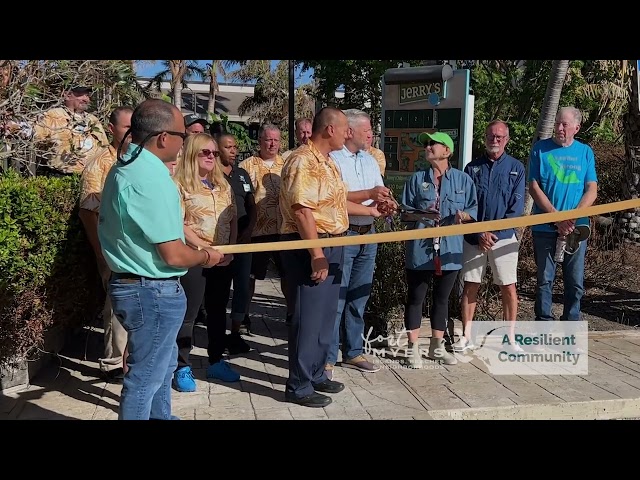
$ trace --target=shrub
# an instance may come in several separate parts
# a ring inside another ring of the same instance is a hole
[[[373,335],[381,335],[386,336],[394,330],[403,328],[403,312],[407,291],[405,273],[405,242],[387,242],[378,244],[375,269],[372,290],[365,314],[365,335],[371,327]],[[390,223],[380,218],[375,220],[376,232],[381,233],[391,231],[401,231],[405,228],[396,216],[390,218]]]
[[[79,187],[79,177],[51,178],[46,177],[24,178],[10,170],[0,175],[0,366],[13,365],[16,360],[32,356],[43,346],[45,330],[53,326],[80,326],[97,307],[96,272],[95,261],[77,214],[77,202]]]

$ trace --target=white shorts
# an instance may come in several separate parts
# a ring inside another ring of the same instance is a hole
[[[488,260],[493,276],[493,282],[497,285],[508,285],[517,283],[517,273],[519,242],[514,234],[510,239],[502,239],[496,242],[492,249],[486,252],[482,252],[477,245],[472,245],[464,240],[463,258],[462,277],[465,282],[481,283],[485,273]]]

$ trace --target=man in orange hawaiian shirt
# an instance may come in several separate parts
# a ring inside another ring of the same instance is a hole
[[[51,150],[45,154],[44,162],[39,167],[39,173],[65,175],[82,172],[88,159],[94,156],[98,150],[107,146],[109,142],[103,127],[98,118],[86,111],[90,104],[92,88],[80,85],[71,88],[63,95],[64,106],[49,109],[40,115],[34,124],[8,122],[7,128],[10,132],[17,133],[24,138],[32,138],[39,143],[51,143]]]
[[[249,174],[254,191],[254,195],[257,212],[256,223],[252,232],[251,243],[278,242],[282,220],[279,203],[279,195],[281,183],[281,173],[284,163],[283,157],[279,155],[281,136],[279,128],[271,124],[265,124],[260,127],[258,135],[260,149],[257,156],[249,157],[238,165]],[[287,323],[290,319],[291,311],[289,307],[288,293],[279,252],[254,252],[252,256],[251,276],[249,298],[253,297],[255,290],[255,280],[265,280],[269,262],[272,258],[281,280],[281,288],[287,304]]]
[[[318,392],[337,393],[345,389],[342,383],[328,379],[324,369],[332,339],[340,291],[343,257],[343,246],[281,251],[291,302],[292,317],[289,332],[289,377],[286,383],[285,400],[305,406],[321,408],[331,403],[331,398]],[[293,151],[282,171],[282,185],[280,191],[280,202],[282,213],[282,240],[314,240],[345,235],[349,226],[349,214],[381,216],[376,207],[352,203],[347,200],[347,188],[335,163],[329,156],[330,152],[342,149],[348,134],[348,119],[342,111],[333,107],[324,107],[314,118],[311,136],[308,143]]]
[[[372,145],[373,139],[372,133],[367,139],[367,147],[366,152],[373,156],[379,166],[381,175],[384,177],[385,172],[386,168],[386,158],[383,151],[377,148]]]
[[[312,120],[309,118],[298,118],[295,122],[295,134],[298,145],[299,146],[306,144],[311,135],[312,131]],[[291,153],[295,148],[285,151],[282,155],[282,157],[285,161]]]
[[[102,192],[107,174],[116,161],[118,148],[131,125],[132,107],[120,106],[111,113],[108,127],[112,135],[112,143],[98,151],[95,156],[88,160],[81,177],[81,189],[79,203],[79,216],[84,226],[86,234],[95,254],[103,287],[106,293],[111,272],[102,254],[97,232],[98,220]],[[104,325],[104,356],[98,360],[100,369],[107,380],[121,382],[126,372],[126,358],[127,332],[113,313],[109,297],[107,294],[102,314]],[[121,150],[125,152],[130,141],[128,136]]]

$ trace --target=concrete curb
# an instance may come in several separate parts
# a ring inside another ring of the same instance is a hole
[[[432,410],[427,413],[433,420],[601,420],[640,417],[640,398],[636,399],[621,399],[599,400],[551,404],[518,405],[502,407],[469,408],[438,410]]]

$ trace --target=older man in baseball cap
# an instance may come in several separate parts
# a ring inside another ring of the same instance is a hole
[[[204,133],[209,124],[205,118],[198,114],[192,113],[194,114],[188,114],[184,116],[186,131],[189,134]]]

